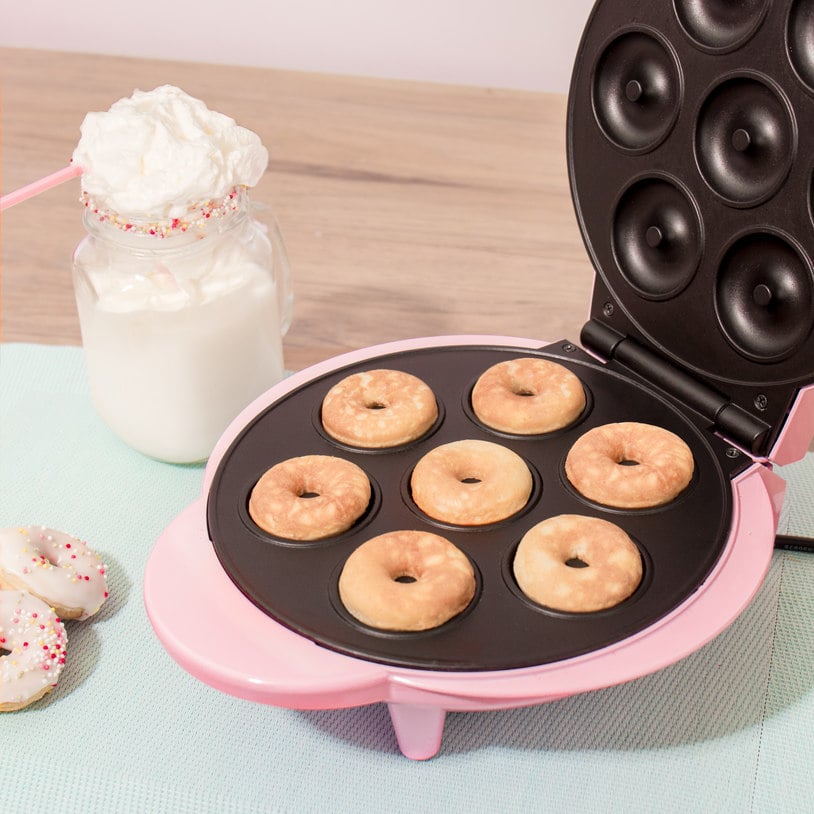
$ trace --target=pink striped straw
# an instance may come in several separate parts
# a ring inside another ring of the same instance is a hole
[[[38,180],[0,197],[0,212],[23,201],[82,174],[82,168],[72,163],[67,166]]]

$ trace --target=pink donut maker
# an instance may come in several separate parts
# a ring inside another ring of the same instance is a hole
[[[814,42],[814,4],[805,2],[700,3],[599,0],[579,46],[569,97],[567,137],[571,190],[582,234],[597,274],[590,318],[576,343],[501,336],[457,336],[413,339],[352,352],[296,373],[261,396],[235,419],[218,442],[205,470],[202,494],[163,531],[146,565],[144,595],[149,618],[162,644],[182,667],[216,689],[254,701],[298,709],[327,709],[387,702],[402,753],[421,760],[439,751],[446,711],[476,711],[532,705],[625,682],[667,666],[704,645],[738,617],[763,582],[773,549],[785,484],[771,468],[803,457],[814,432],[814,238],[812,170],[814,151],[814,48],[796,46]],[[346,613],[336,586],[345,559],[367,538],[397,529],[422,529],[443,535],[468,555],[476,571],[476,597],[462,614],[434,630],[418,633],[385,632],[365,626]],[[536,605],[522,594],[513,577],[512,557],[523,534],[542,519],[564,513],[604,518],[624,528],[641,551],[645,576],[634,594],[616,607],[596,613],[562,613]],[[574,441],[590,428],[619,420],[659,424],[683,438],[692,450],[696,468],[691,483],[675,501],[657,508],[624,511],[592,503],[573,489],[564,473],[564,459]],[[410,498],[410,474],[417,461],[436,445],[470,437],[505,445],[527,461],[535,485],[524,509],[503,522],[472,528],[439,523],[424,515]],[[347,533],[305,544],[274,538],[256,526],[247,512],[249,493],[263,472],[281,460],[310,453],[339,456],[360,465],[370,479],[373,495],[367,511]],[[423,379],[435,392],[440,417],[426,435],[410,444],[378,452],[335,443],[321,428],[320,405],[330,387],[350,373],[377,368],[401,369]],[[584,384],[587,406],[572,426],[544,435],[517,437],[482,426],[471,409],[470,392],[479,375],[496,362],[525,355],[552,359],[573,371]]]

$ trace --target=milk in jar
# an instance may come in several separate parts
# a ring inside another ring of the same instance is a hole
[[[151,457],[180,464],[205,460],[223,431],[240,410],[284,376],[282,338],[290,322],[291,296],[287,257],[275,219],[266,227],[252,216],[248,190],[265,168],[268,155],[256,136],[176,89],[167,86],[117,102],[107,114],[88,114],[74,159],[82,166],[85,236],[75,250],[73,266],[75,291],[92,400],[100,416],[125,443]]]

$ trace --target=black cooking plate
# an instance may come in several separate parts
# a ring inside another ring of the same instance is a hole
[[[565,342],[535,352],[569,366],[584,382],[589,406],[574,426],[546,437],[520,438],[497,434],[477,424],[469,406],[469,393],[477,377],[492,364],[530,351],[497,347],[426,348],[374,358],[321,377],[282,397],[247,426],[221,460],[208,498],[208,527],[220,562],[241,590],[273,618],[327,647],[372,660],[427,669],[494,670],[537,665],[573,657],[628,637],[668,613],[702,585],[727,541],[732,511],[730,479],[750,462],[720,437],[760,455],[769,454],[800,387],[814,382],[814,274],[811,261],[814,226],[814,0],[742,0],[602,0],[595,5],[579,47],[569,96],[567,146],[571,191],[581,231],[597,274],[590,320],[581,334],[587,349],[609,361],[604,365]],[[439,531],[470,556],[479,578],[475,600],[464,614],[436,630],[419,634],[386,634],[366,628],[346,615],[336,592],[343,561],[365,539],[396,528]],[[510,571],[513,553],[524,532],[539,521],[564,512],[612,519],[626,530],[641,549],[646,572],[638,592],[613,610],[583,615],[555,613],[533,605],[521,596]],[[632,512],[611,510],[588,503],[569,488],[562,461],[573,442],[589,428],[614,421],[639,421],[664,426],[685,439],[694,453],[697,474],[684,494],[664,508]],[[449,528],[425,518],[411,502],[408,476],[419,458],[436,445],[468,437],[500,442],[524,457],[536,478],[530,506],[502,524],[476,529]],[[341,455],[367,471],[375,492],[368,514],[347,535],[309,545],[276,540],[255,527],[246,510],[250,490],[265,470],[285,458],[315,453]],[[379,453],[357,451],[332,443],[320,430],[319,405],[330,387],[347,374],[387,366],[416,374],[436,392],[442,419],[426,439],[402,449]],[[656,383],[673,396],[657,395]]]
[[[598,364],[577,349],[562,351],[561,343],[542,350],[455,346],[414,350],[369,359],[304,384],[265,410],[241,432],[221,461],[210,490],[207,517],[210,536],[223,567],[240,589],[257,605],[281,623],[330,648],[356,656],[405,666],[453,670],[493,670],[534,665],[571,657],[629,636],[668,612],[701,584],[726,543],[731,513],[730,475],[744,465],[745,456],[728,457],[732,449],[694,424],[665,399]],[[399,529],[425,529],[446,537],[470,556],[478,576],[477,596],[466,613],[439,628],[425,633],[385,633],[362,626],[345,612],[337,594],[337,581],[344,561],[358,545],[377,534]],[[607,518],[627,531],[642,551],[646,574],[637,593],[616,608],[592,614],[565,614],[546,610],[523,598],[510,571],[514,549],[525,532],[537,522],[564,512]],[[568,484],[563,471],[564,458],[573,442],[590,427],[618,420],[635,420],[661,425],[684,438],[694,453],[696,472],[691,485],[673,504],[656,509],[629,511],[602,508],[583,499]],[[495,525],[468,529],[441,524],[423,515],[410,499],[409,476],[418,459],[435,446],[466,437],[501,443],[527,460],[536,482],[530,504],[514,517]],[[374,493],[368,512],[350,532],[328,540],[306,543],[276,539],[255,526],[247,511],[249,493],[263,472],[279,461],[306,454],[336,455],[355,462],[369,475]],[[331,386],[350,373],[381,367],[401,369],[422,378],[435,392],[442,420],[423,439],[392,451],[357,451],[328,439],[320,426],[319,405]],[[536,354],[564,364],[581,378],[589,398],[585,414],[571,427],[548,435],[523,438],[494,432],[480,425],[472,414],[468,396],[477,377],[496,361]]]

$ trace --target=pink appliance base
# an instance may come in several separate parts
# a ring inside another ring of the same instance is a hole
[[[144,575],[144,601],[151,624],[169,654],[190,674],[223,692],[254,701],[297,709],[332,709],[387,702],[400,750],[411,759],[430,759],[440,748],[446,711],[488,710],[532,705],[629,681],[662,668],[695,651],[726,628],[742,611],[760,587],[770,562],[785,483],[766,466],[757,462],[732,481],[733,507],[730,534],[720,559],[699,589],[670,613],[638,633],[612,645],[575,658],[535,667],[500,671],[456,672],[410,669],[373,662],[331,651],[274,621],[245,598],[220,565],[206,531],[206,496],[219,460],[241,429],[264,408],[310,379],[349,364],[387,353],[431,346],[481,344],[537,349],[544,343],[538,340],[488,336],[458,336],[419,339],[373,347],[332,359],[286,379],[251,404],[232,423],[216,446],[205,472],[202,496],[183,510],[161,534],[149,558]]]

